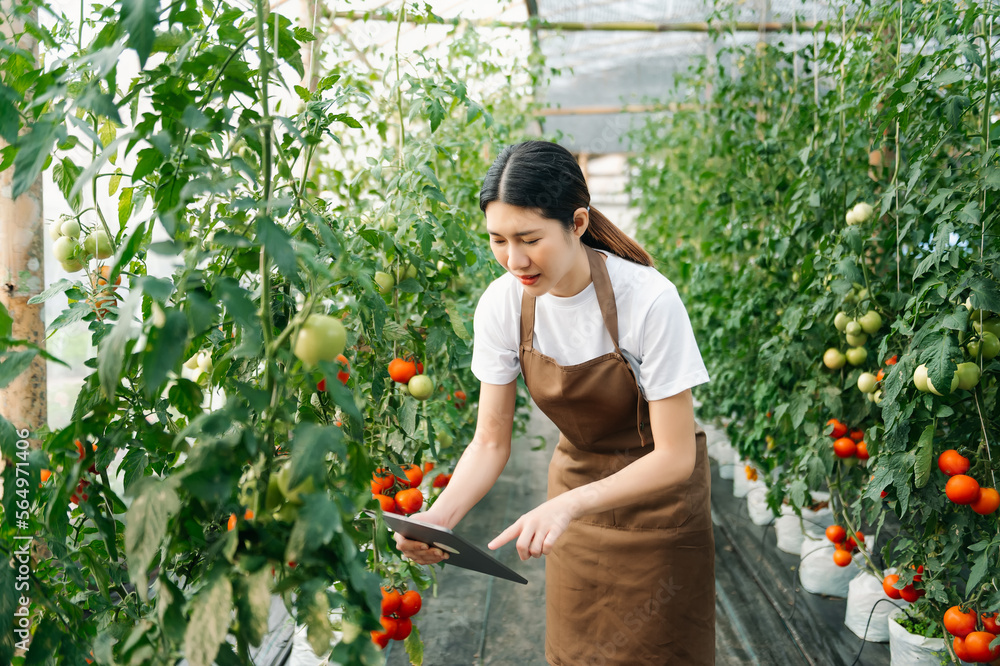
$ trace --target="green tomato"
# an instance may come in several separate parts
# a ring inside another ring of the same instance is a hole
[[[852,226],[860,223],[855,212],[853,209],[847,211],[845,215],[845,220],[847,225]]]
[[[873,207],[869,204],[865,202],[858,202],[852,210],[857,221],[857,223],[863,223],[871,219],[873,212]]]
[[[74,219],[70,219],[63,222],[60,226],[60,232],[62,236],[64,236],[75,239],[79,238],[81,231],[81,227],[78,221]]]
[[[868,335],[863,332],[857,335],[847,334],[846,339],[848,343],[851,347],[862,347],[866,343],[868,339]]]
[[[64,236],[62,236],[53,243],[52,249],[54,258],[60,262],[68,261],[72,258],[79,248],[79,244],[74,240]]]
[[[281,490],[277,477],[277,472],[270,474],[265,499],[265,510],[268,514],[274,512],[284,501],[284,496]]]
[[[983,331],[989,332],[1000,339],[1000,318],[990,318],[983,321],[977,318],[973,320],[973,327],[976,332],[982,334]]]
[[[273,515],[275,519],[283,522],[292,523],[296,521],[299,510],[299,505],[292,503],[285,503],[279,510],[275,511]]]
[[[453,442],[453,438],[448,432],[442,432],[438,434],[438,440],[442,447],[446,448],[451,446]]]
[[[846,353],[846,360],[853,366],[861,366],[866,360],[868,355],[867,350],[863,347],[851,347]]]
[[[988,331],[984,331],[982,334],[982,343],[981,343],[983,359],[987,361],[994,359],[1000,352],[1000,337]]]
[[[313,314],[308,317],[301,327],[296,338],[293,350],[294,355],[307,366],[315,366],[320,360],[333,361],[344,350],[346,343],[346,331],[339,320],[329,315]]]
[[[386,295],[390,294],[395,284],[395,280],[391,274],[381,271],[376,271],[374,275],[374,280],[377,286],[379,293]]]
[[[105,259],[112,256],[113,250],[110,238],[105,231],[98,229],[87,236],[83,244],[84,250],[88,256],[94,255],[98,259]]]
[[[396,272],[396,282],[402,282],[407,279],[415,279],[418,274],[417,268],[411,264],[399,267]]]
[[[836,314],[834,318],[834,325],[837,330],[842,333],[845,332],[846,327],[848,323],[852,321],[850,317],[846,313],[841,311]]]
[[[958,379],[958,388],[965,390],[970,390],[978,384],[980,379],[980,371],[979,367],[976,363],[968,362],[958,364],[956,372]]]
[[[859,320],[860,325],[864,332],[868,334],[875,334],[881,327],[883,322],[881,316],[876,312],[872,310],[868,310]]]
[[[922,392],[928,392],[928,376],[926,364],[920,364],[915,370],[913,376],[913,382],[917,389]]]
[[[433,381],[426,375],[416,375],[408,381],[407,387],[410,394],[415,398],[422,401],[428,399],[431,395],[433,391]]]
[[[872,394],[873,398],[873,402],[876,404],[880,404],[882,400],[882,390],[877,390]]]
[[[875,375],[869,372],[864,372],[859,377],[857,381],[857,387],[862,393],[869,394],[873,393],[877,384],[877,380]]]
[[[853,320],[849,320],[845,325],[844,332],[848,335],[857,336],[863,333],[863,329],[859,322]]]
[[[84,266],[82,262],[74,258],[72,258],[65,261],[59,262],[64,271],[68,273],[73,273],[82,270]]]
[[[52,241],[55,241],[62,237],[61,230],[61,222],[55,222],[50,225],[49,231],[49,235]]]
[[[826,367],[833,370],[837,370],[843,368],[847,360],[845,354],[834,348],[830,348],[824,353],[823,362]]]
[[[294,488],[290,488],[289,484],[291,477],[291,468],[290,464],[285,464],[276,474],[278,486],[285,499],[289,502],[295,504],[302,504],[302,495],[309,494],[316,491],[315,484],[311,476],[306,477],[299,485]]]

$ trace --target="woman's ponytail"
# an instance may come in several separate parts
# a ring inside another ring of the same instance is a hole
[[[543,217],[558,221],[568,230],[573,229],[575,211],[582,207],[588,208],[590,215],[589,227],[582,238],[582,243],[644,266],[653,266],[653,259],[638,243],[629,237],[597,210],[589,206],[590,194],[582,170],[570,151],[552,142],[533,140],[505,147],[493,162],[484,179],[480,194],[480,207],[484,212],[489,202],[500,201],[515,206],[538,211]]]
[[[622,258],[644,266],[654,266],[653,259],[640,244],[631,238],[595,208],[591,206],[589,210],[589,226],[582,238],[582,242],[590,247],[608,252]]]

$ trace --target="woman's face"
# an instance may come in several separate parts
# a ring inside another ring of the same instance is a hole
[[[589,265],[580,239],[587,227],[587,216],[585,207],[577,210],[575,229],[568,231],[557,221],[545,218],[531,210],[496,201],[488,204],[485,209],[487,228],[493,253],[500,265],[519,279],[529,294],[537,296],[547,293],[562,297],[575,295],[590,283]]]

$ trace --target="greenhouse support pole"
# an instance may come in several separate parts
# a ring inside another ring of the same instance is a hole
[[[29,305],[28,300],[44,291],[44,248],[42,202],[42,177],[38,178],[29,190],[15,199],[11,199],[14,169],[8,168],[0,172],[0,252],[0,301],[13,320],[12,338],[42,345],[44,340],[43,304]],[[44,358],[36,356],[27,370],[0,391],[0,413],[19,430],[27,430],[33,445],[37,447],[39,440],[37,434],[47,423],[46,367]],[[0,29],[6,42],[38,56],[38,42],[25,28],[25,21],[36,22],[38,13],[34,10],[23,19],[15,13],[17,0],[0,0],[0,9],[6,18]],[[9,144],[0,138],[0,150]]]

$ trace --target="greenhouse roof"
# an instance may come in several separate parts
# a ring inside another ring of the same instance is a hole
[[[603,24],[603,28],[566,31],[539,31],[539,42],[548,65],[562,70],[551,80],[544,97],[550,108],[544,122],[545,134],[564,133],[561,142],[577,152],[598,153],[627,151],[624,135],[631,126],[645,122],[650,114],[641,110],[654,101],[669,97],[676,75],[686,70],[696,57],[709,54],[721,45],[750,44],[762,38],[770,42],[802,46],[812,43],[812,33],[792,32],[802,23],[839,19],[839,5],[793,0],[766,0],[739,2],[732,20],[740,22],[739,30],[716,41],[698,24],[690,30],[675,30],[676,24],[712,22],[719,8],[729,13],[728,7],[698,0],[527,0],[530,9],[546,22]],[[642,30],[606,29],[617,23],[649,24]],[[760,30],[760,22],[770,23],[769,30]]]

